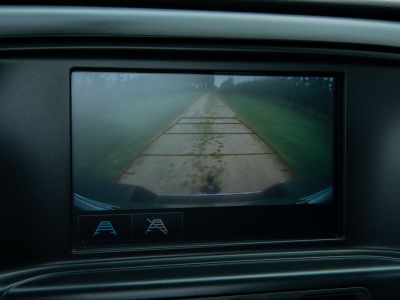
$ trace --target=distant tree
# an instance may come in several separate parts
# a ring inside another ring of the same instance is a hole
[[[221,84],[219,89],[222,91],[229,92],[227,91],[233,90],[234,85],[233,78],[234,77],[230,77],[227,79]]]

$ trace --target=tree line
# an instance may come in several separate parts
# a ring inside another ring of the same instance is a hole
[[[278,102],[293,109],[309,113],[327,120],[331,120],[332,118],[334,99],[334,82],[333,78],[327,77],[271,77],[261,76],[259,77],[253,77],[248,81],[244,81],[235,83],[234,77],[230,77],[221,84],[219,90],[227,95],[237,93],[251,95],[249,96],[264,98]]]

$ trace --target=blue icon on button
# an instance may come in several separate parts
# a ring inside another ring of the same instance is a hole
[[[105,221],[101,221],[97,227],[93,235],[94,236],[95,236],[102,233],[103,232],[115,235],[116,236],[118,235],[111,223],[110,221],[104,220]]]

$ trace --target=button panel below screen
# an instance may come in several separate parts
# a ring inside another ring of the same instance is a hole
[[[169,212],[167,213],[148,213],[126,214],[83,215],[78,217],[78,237],[80,244],[116,244],[134,242],[142,242],[140,243],[160,241],[165,242],[174,240],[178,240],[182,237],[183,229],[183,214],[178,212]]]

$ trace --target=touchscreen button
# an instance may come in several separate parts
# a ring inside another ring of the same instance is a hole
[[[131,215],[92,215],[90,216],[79,216],[79,237],[81,243],[119,243],[128,241],[130,239],[131,231]]]
[[[133,214],[133,239],[143,241],[166,240],[170,240],[179,239],[182,235],[182,221],[183,223],[182,213],[153,213]]]

